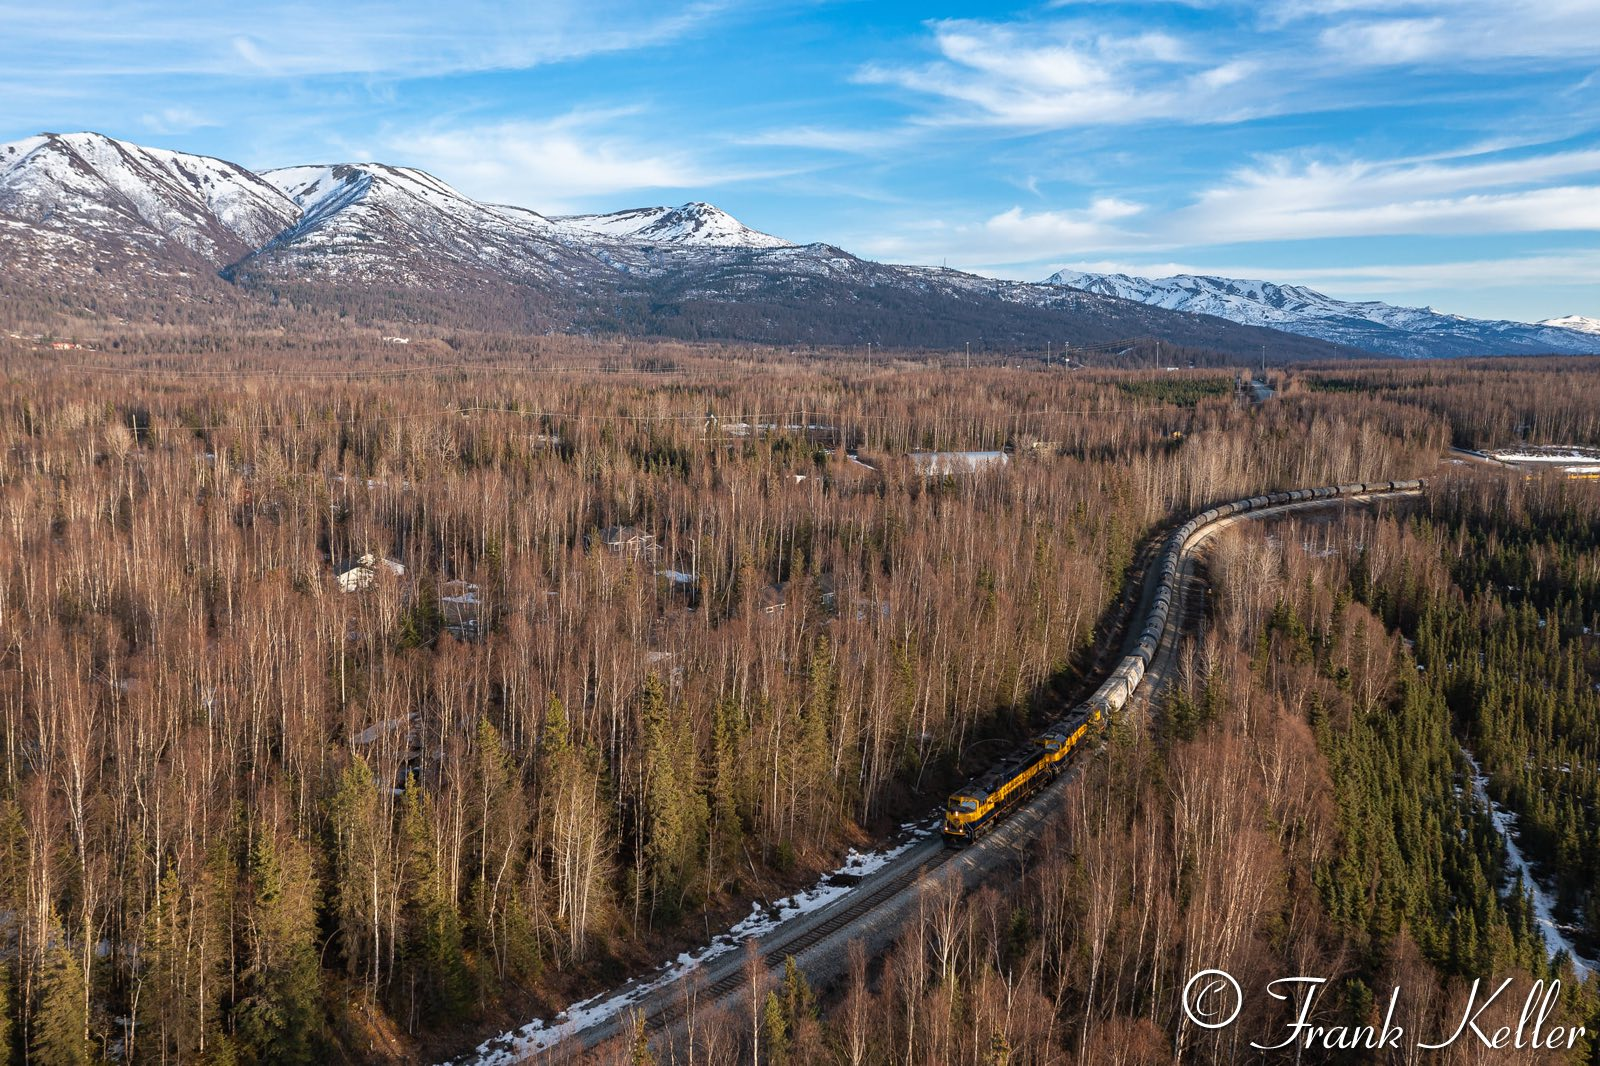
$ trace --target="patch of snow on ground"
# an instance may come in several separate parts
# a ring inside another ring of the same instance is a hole
[[[883,850],[863,853],[851,848],[841,866],[822,876],[814,887],[765,905],[759,901],[753,902],[751,914],[694,954],[683,953],[651,975],[626,982],[619,990],[600,994],[570,1006],[548,1022],[542,1018],[483,1042],[471,1053],[453,1062],[463,1066],[509,1066],[559,1043],[577,1033],[619,1017],[661,989],[713,959],[740,949],[747,939],[763,937],[787,921],[815,911],[853,892],[863,879],[892,861],[938,829],[939,817],[901,825],[895,844]]]
[[[1511,463],[1570,463],[1574,461],[1587,461],[1592,462],[1600,458],[1600,454],[1595,449],[1576,447],[1553,447],[1532,451],[1493,451],[1486,454],[1502,462]]]
[[[909,453],[911,460],[918,472],[925,475],[945,475],[955,473],[959,470],[976,471],[989,466],[1009,464],[1010,458],[1004,451],[974,451],[932,452],[917,451]]]
[[[1487,779],[1473,753],[1462,749],[1472,768],[1472,786],[1474,794],[1489,809],[1492,822],[1504,841],[1511,864],[1520,871],[1525,885],[1532,897],[1537,923],[1545,940],[1548,953],[1552,958],[1560,951],[1564,951],[1571,957],[1575,970],[1581,978],[1597,970],[1596,964],[1580,955],[1572,942],[1555,918],[1553,900],[1533,874],[1515,839],[1516,815],[1502,809],[1492,801],[1487,792]]]

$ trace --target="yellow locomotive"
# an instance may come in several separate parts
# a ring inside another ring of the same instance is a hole
[[[1079,745],[1100,728],[1103,718],[1099,707],[1086,703],[1035,738],[1033,742],[990,769],[948,800],[942,833],[947,845],[960,846],[984,834],[1008,812],[1056,777]]]

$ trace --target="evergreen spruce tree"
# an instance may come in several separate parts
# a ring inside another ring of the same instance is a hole
[[[432,806],[414,780],[407,784],[402,804],[401,835],[404,849],[406,902],[404,916],[407,1002],[401,1005],[414,1030],[418,1021],[455,1021],[462,1015],[468,1001],[468,975],[463,961],[462,940],[458,912],[432,854]]]
[[[785,1018],[788,1031],[793,1034],[801,1024],[816,1018],[816,1006],[813,992],[806,977],[800,970],[793,955],[788,955],[785,961],[785,971],[782,987]]]
[[[14,984],[11,962],[7,961],[0,961],[0,1066],[8,1066],[14,1060],[14,1033],[13,1016],[14,1012],[13,995]]]
[[[33,1015],[32,1038],[29,1061],[38,1066],[87,1066],[93,1059],[86,1037],[85,983],[81,965],[75,953],[65,945],[58,930],[42,961],[37,1004]]]
[[[241,1061],[288,1066],[321,1061],[323,1020],[321,974],[316,944],[316,887],[306,849],[293,840],[277,841],[269,827],[257,827],[249,862],[246,958],[240,998],[234,1012],[240,1046],[219,1048],[220,1053],[237,1053]]]
[[[765,1062],[774,1066],[785,1066],[788,1062],[789,1032],[784,1012],[784,1008],[776,990],[768,992],[763,1008],[762,1019],[762,1039],[766,1050]]]
[[[740,774],[739,757],[739,713],[737,704],[731,696],[718,702],[714,710],[713,741],[712,794],[707,862],[709,894],[722,890],[737,868],[744,846],[744,827],[739,805],[738,792]]]
[[[330,825],[333,836],[332,882],[340,944],[348,973],[365,977],[374,995],[380,984],[380,960],[376,937],[378,922],[371,886],[381,873],[378,869],[378,817],[377,784],[368,762],[357,756],[341,775],[330,808]]]
[[[646,678],[643,696],[645,783],[644,811],[646,859],[653,915],[671,921],[681,912],[688,890],[700,882],[696,872],[708,819],[705,797],[698,788],[698,757],[688,715],[675,712],[669,705],[659,677],[652,673]]]

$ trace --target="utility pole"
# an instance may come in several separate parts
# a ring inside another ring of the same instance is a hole
[[[966,369],[970,369],[970,340],[966,344],[966,352],[965,365]]]

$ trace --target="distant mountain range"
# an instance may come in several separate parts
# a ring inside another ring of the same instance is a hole
[[[1600,350],[1594,336],[1563,328],[1505,325],[1501,334],[1423,335],[1369,316],[1365,329],[1310,329],[1314,314],[1246,314],[1239,300],[1195,305],[1153,297],[1135,278],[1120,286],[1093,275],[1058,275],[1046,284],[1000,281],[947,269],[874,263],[827,244],[799,245],[750,228],[707,202],[576,216],[547,216],[526,208],[477,202],[424,171],[372,162],[300,166],[256,172],[223,160],[137,145],[95,133],[43,134],[0,146],[0,293],[40,297],[45,305],[137,316],[190,308],[197,319],[212,306],[307,308],[373,322],[425,322],[442,326],[574,331],[795,344],[999,348],[1104,348],[1140,339],[1252,358],[1265,346],[1272,359],[1334,358],[1378,351],[1406,354]],[[1389,342],[1402,335],[1419,338],[1403,353]]]
[[[1047,278],[1047,283],[1170,309],[1217,316],[1243,324],[1274,328],[1372,352],[1408,358],[1513,354],[1600,354],[1600,322],[1575,316],[1533,324],[1499,320],[1483,320],[1442,313],[1429,308],[1405,308],[1378,302],[1350,302],[1338,300],[1306,287],[1201,275],[1180,275],[1152,280],[1123,274],[1097,274],[1063,270]]]

